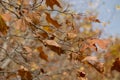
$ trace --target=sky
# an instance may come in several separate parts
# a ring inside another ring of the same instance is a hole
[[[94,25],[99,27],[104,28],[104,33],[101,35],[106,36],[111,36],[109,35],[115,36],[119,36],[120,38],[119,34],[120,36],[120,0],[66,0],[70,2],[73,7],[72,7],[76,12],[80,13],[84,13],[89,10],[92,12],[98,13],[98,19],[104,23],[107,23],[107,25],[105,26],[104,27],[102,23],[100,24],[94,24]]]

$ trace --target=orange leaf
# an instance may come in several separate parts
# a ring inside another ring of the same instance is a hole
[[[9,28],[6,24],[1,15],[0,16],[0,33],[3,33],[1,34],[6,35]]]
[[[61,7],[60,3],[56,0],[46,0],[46,5],[50,7],[52,10],[53,8],[53,6],[56,5],[61,8]]]
[[[46,13],[46,18],[47,22],[52,24],[53,25],[57,28],[59,28],[61,26],[57,21],[52,19],[49,13]]]
[[[1,15],[5,22],[6,21],[10,21],[11,20],[11,16],[10,13],[6,13]]]
[[[40,52],[39,53],[40,58],[41,58],[48,62],[48,57],[44,52],[42,47],[41,46],[36,49]]]
[[[110,42],[109,40],[105,40],[97,39],[89,39],[88,39],[85,44],[85,41],[82,45],[84,46],[79,50],[82,51],[83,51],[88,48],[93,49],[97,51],[96,43],[100,48],[105,49],[106,49],[108,45]]]

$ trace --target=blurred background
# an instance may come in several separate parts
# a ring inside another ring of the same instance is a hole
[[[114,36],[115,37],[120,37],[119,34],[120,36],[120,0],[65,0],[69,2],[70,2],[72,9],[78,13],[92,13],[97,14],[98,19],[103,23],[97,24],[99,23],[94,23],[92,24],[98,28],[101,28],[103,30],[102,37]]]

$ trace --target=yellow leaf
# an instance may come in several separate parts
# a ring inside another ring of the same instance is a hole
[[[31,70],[33,71],[39,69],[39,67],[36,63],[32,62],[31,65]]]
[[[116,5],[116,10],[120,10],[120,5]]]
[[[48,32],[53,32],[53,30],[49,27],[51,26],[44,26],[43,29]]]

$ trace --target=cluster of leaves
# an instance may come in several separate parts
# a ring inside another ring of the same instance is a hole
[[[68,79],[69,80],[77,79],[80,80],[82,79],[87,80],[86,73],[89,73],[89,67],[91,67],[98,71],[99,73],[103,74],[104,72],[104,66],[102,62],[100,62],[98,54],[94,54],[97,56],[91,56],[95,53],[106,50],[111,40],[107,39],[99,39],[98,37],[100,36],[101,32],[100,30],[93,30],[92,22],[98,23],[102,23],[101,22],[95,15],[86,15],[82,13],[77,14],[74,12],[70,11],[68,6],[62,5],[61,6],[62,0],[61,2],[57,0],[5,0],[1,0],[0,3],[0,50],[1,54],[0,61],[0,71],[7,74],[7,77],[5,74],[0,74],[0,78],[4,75],[4,79],[6,79],[10,80],[14,78],[19,79],[17,78],[21,78],[21,80],[38,80],[42,79],[43,80],[47,80],[59,78],[64,80]],[[113,66],[112,66],[111,70],[117,70],[119,71],[115,64],[117,63],[115,61]],[[59,77],[59,73],[60,75],[65,77]],[[88,76],[88,78],[92,78],[90,77]]]

